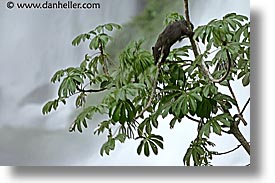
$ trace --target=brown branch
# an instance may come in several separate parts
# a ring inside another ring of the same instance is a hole
[[[219,153],[218,152],[213,155],[221,155],[228,154],[235,151],[236,150],[242,146],[241,144],[239,145],[235,148],[231,150],[225,152]]]
[[[201,121],[190,116],[186,115],[187,118],[195,122],[200,123],[201,123]]]
[[[233,98],[236,102],[237,106],[236,105],[238,113],[240,114],[241,113],[240,108],[238,104],[237,99],[233,90],[229,81],[227,82],[228,84],[228,88]]]
[[[250,96],[243,108],[241,112],[239,113],[242,115],[248,105],[250,101]]]
[[[230,71],[231,65],[231,59],[228,51],[227,50],[228,63],[228,67],[226,73],[219,79],[215,79],[211,74],[204,61],[203,59],[200,64],[198,66],[199,68],[203,73],[211,82],[216,83],[220,83],[226,79]],[[194,37],[189,37],[189,38],[192,48],[195,58],[196,58],[201,54],[199,48],[198,43],[192,38]],[[185,16],[187,23],[188,28],[191,30],[191,23],[189,15],[189,9],[188,0],[184,0],[184,10]]]
[[[79,92],[90,93],[100,92],[106,90],[107,90],[107,88],[95,89],[90,89],[86,90],[82,89],[77,86],[76,87]]]
[[[237,99],[233,90],[231,86],[229,80],[228,82],[228,87],[231,94],[233,98],[236,102],[237,105],[236,105],[238,113],[239,114],[234,115],[234,118],[238,118],[242,121],[245,126],[247,125],[247,121],[244,119],[243,114],[242,116],[244,110],[248,104],[250,99],[250,97],[244,107],[244,108],[241,112],[239,105],[237,101]]]
[[[230,127],[230,131],[241,144],[250,156],[250,145],[246,139],[245,138],[240,131],[237,123],[235,122],[233,123],[232,123]]]

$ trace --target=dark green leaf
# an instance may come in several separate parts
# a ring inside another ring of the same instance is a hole
[[[113,26],[110,24],[106,24],[105,26],[106,30],[111,31],[113,30]]]
[[[142,140],[139,145],[137,149],[137,154],[140,155],[142,150],[142,148],[144,145],[144,140]]]
[[[170,124],[170,129],[174,128],[175,122],[176,124],[177,118],[175,117],[170,121],[169,126]]]
[[[245,74],[245,75],[242,80],[243,87],[244,86],[245,86],[249,85],[250,81],[250,73],[249,73]]]
[[[197,152],[197,150],[196,152],[193,148],[192,150],[192,156],[194,163],[195,166],[197,166],[201,163],[199,161],[199,156]]]
[[[115,138],[115,139],[121,141],[119,142],[124,143],[126,138],[126,134],[118,134]]]
[[[211,121],[207,122],[207,123],[203,125],[202,130],[201,128],[202,134],[203,134],[207,137],[209,138],[210,130]]]
[[[189,98],[187,95],[183,100],[182,106],[181,110],[182,108],[182,114],[185,115],[189,112],[188,107],[188,102]]]
[[[115,122],[119,121],[120,120],[120,116],[122,103],[121,101],[119,104],[118,103],[113,113],[112,118]]]
[[[163,143],[157,139],[151,139],[154,143],[158,145],[162,150],[163,148]]]
[[[213,130],[216,134],[221,135],[221,126],[216,122],[218,121],[212,120],[211,122],[212,124]]]
[[[147,158],[150,154],[149,148],[149,144],[147,140],[144,145],[144,153],[146,157],[147,155]]]
[[[185,165],[190,166],[190,160],[192,153],[192,148],[188,148],[183,160]]]
[[[201,155],[203,155],[205,151],[203,149],[201,146],[196,146],[195,148],[197,152]]]
[[[154,138],[160,140],[158,141],[163,141],[163,137],[159,135],[151,134],[151,138],[154,139]]]
[[[154,154],[157,155],[158,153],[158,149],[156,145],[151,141],[149,140],[150,145],[152,150],[153,150]]]
[[[193,92],[188,94],[196,99],[196,100],[201,101],[202,101],[202,97],[196,93]]]
[[[192,111],[196,111],[197,105],[196,100],[192,97],[189,96],[189,104]]]

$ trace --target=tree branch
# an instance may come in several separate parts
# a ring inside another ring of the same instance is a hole
[[[233,123],[232,123],[230,127],[230,131],[241,144],[250,156],[250,145],[246,139],[245,138],[240,131],[237,123],[235,122]]]
[[[236,102],[237,105],[236,105],[238,113],[239,114],[236,114],[234,118],[238,118],[242,121],[245,126],[247,125],[247,123],[242,114],[244,110],[248,104],[249,100],[248,101],[244,107],[243,111],[241,112],[239,105],[237,101],[237,99],[233,90],[231,86],[229,80],[228,82],[228,87],[231,94],[233,98]]]
[[[100,92],[106,90],[107,90],[107,88],[95,89],[90,89],[86,90],[82,89],[77,86],[76,87],[79,92],[90,93]]]
[[[248,105],[250,101],[250,96],[243,108],[240,114],[242,115]]]
[[[237,99],[233,90],[229,81],[227,82],[228,84],[228,88],[233,98],[236,102],[237,106],[236,105],[238,113],[240,114],[241,113],[240,108],[238,104]]]
[[[186,115],[186,116],[188,119],[198,123],[201,123],[201,121],[197,119],[193,118],[190,116]]]
[[[218,152],[213,155],[221,155],[228,154],[236,150],[242,146],[240,143],[237,147],[231,150],[225,152],[219,153]]]
[[[199,68],[202,72],[211,82],[216,83],[220,83],[226,79],[230,71],[231,65],[231,59],[228,50],[226,50],[228,59],[228,67],[226,73],[219,79],[214,79],[207,67],[203,59],[202,60],[199,66]],[[198,43],[192,38],[194,37],[189,37],[189,38],[192,48],[195,58],[197,58],[201,53],[199,49]],[[189,15],[189,9],[188,0],[184,0],[184,8],[185,16],[187,23],[188,28],[191,30],[191,23]]]

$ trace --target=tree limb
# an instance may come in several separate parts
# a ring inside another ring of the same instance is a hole
[[[200,69],[203,73],[211,82],[216,83],[220,83],[226,79],[230,71],[231,65],[231,59],[228,50],[226,50],[228,59],[228,67],[226,73],[220,79],[216,79],[212,76],[205,63],[203,59],[200,64],[201,65],[198,65]],[[185,16],[187,23],[188,28],[191,30],[191,23],[189,15],[189,9],[188,0],[184,0],[184,8]],[[201,54],[199,48],[198,43],[192,38],[194,37],[189,37],[190,42],[192,47],[193,53],[194,51],[195,58]]]
[[[188,118],[188,119],[198,123],[201,123],[201,121],[192,117],[188,115],[185,116]]]
[[[250,96],[243,108],[240,114],[242,115],[248,105],[250,101]]]
[[[238,146],[231,150],[225,152],[219,153],[218,152],[213,155],[221,155],[228,154],[236,150],[242,146],[240,143]]]
[[[250,145],[246,139],[245,138],[240,131],[237,123],[235,122],[233,123],[232,123],[230,127],[230,131],[241,144],[250,156]]]
[[[90,93],[100,92],[106,90],[107,90],[107,88],[95,89],[90,89],[86,90],[82,89],[77,86],[76,87],[79,92]]]

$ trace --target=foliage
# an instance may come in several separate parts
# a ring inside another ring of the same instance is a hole
[[[154,63],[151,53],[143,48],[143,41],[132,42],[121,52],[116,67],[110,72],[109,55],[106,51],[106,47],[112,39],[109,32],[122,27],[113,23],[101,25],[90,31],[76,37],[71,43],[76,46],[83,42],[89,41],[89,47],[95,54],[86,54],[84,59],[78,67],[71,67],[57,71],[51,79],[53,83],[59,82],[58,98],[45,104],[41,112],[45,114],[57,109],[60,102],[66,104],[67,99],[76,94],[75,107],[84,109],[76,117],[70,129],[71,132],[77,130],[81,132],[88,127],[88,122],[93,119],[94,114],[102,114],[105,118],[93,132],[98,135],[107,134],[107,142],[103,144],[100,153],[109,155],[110,151],[115,149],[115,142],[123,143],[127,138],[141,141],[137,148],[137,153],[149,156],[151,151],[157,156],[159,149],[163,149],[163,136],[154,133],[154,129],[158,128],[159,119],[169,116],[173,117],[170,123],[170,129],[174,128],[176,124],[186,118],[198,123],[198,136],[191,143],[183,159],[185,165],[192,165],[191,158],[194,165],[210,165],[212,157],[217,152],[211,151],[207,148],[214,145],[210,140],[210,134],[221,135],[236,122],[236,118],[231,109],[239,107],[235,97],[224,94],[220,90],[220,85],[230,87],[230,81],[237,80],[242,80],[243,86],[248,86],[250,82],[250,24],[247,17],[232,13],[226,15],[220,20],[212,20],[207,25],[203,25],[196,28],[194,38],[200,42],[205,48],[204,52],[194,59],[190,60],[191,45],[187,45],[171,50],[168,60],[158,68]],[[220,83],[214,83],[202,74],[198,66],[203,62],[214,71],[213,76],[219,79],[227,70],[226,66],[229,60],[233,61],[229,74],[225,80]],[[92,105],[86,106],[86,96],[108,91],[99,105]],[[174,13],[167,17],[166,22],[182,17]],[[239,111],[238,116],[241,116],[243,111]]]

